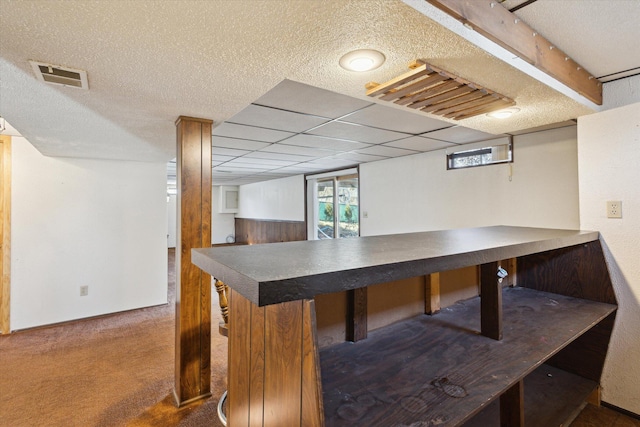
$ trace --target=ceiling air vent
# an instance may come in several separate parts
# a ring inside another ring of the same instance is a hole
[[[79,70],[61,66],[44,63],[33,61],[28,61],[30,62],[38,80],[53,84],[79,88],[88,90],[88,86],[87,71]]]

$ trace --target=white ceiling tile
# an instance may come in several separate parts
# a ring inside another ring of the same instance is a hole
[[[334,92],[290,80],[284,80],[264,95],[254,102],[254,104],[270,106],[287,110],[329,118],[337,118],[367,106],[372,103]]]
[[[225,179],[241,177],[250,174],[246,171],[241,172],[237,171],[228,171],[224,169],[213,168],[212,172],[212,178],[216,179],[220,178],[221,179]]]
[[[263,172],[259,174],[259,176],[264,177],[270,177],[274,178],[290,176],[292,174],[283,172],[278,173],[278,171],[270,171],[268,172]]]
[[[262,148],[268,147],[271,143],[258,141],[223,137],[217,136],[213,136],[212,141],[212,146],[216,147],[238,149],[253,151],[254,150],[258,150]]]
[[[299,133],[328,121],[328,119],[316,116],[283,110],[269,107],[255,105],[251,104],[227,121],[233,123],[250,125],[265,128]]]
[[[389,157],[382,156],[378,156],[369,154],[365,154],[354,152],[350,152],[348,153],[341,153],[332,157],[337,159],[346,160],[356,161],[359,163],[369,162],[387,159]]]
[[[294,134],[294,133],[251,126],[223,122],[223,123],[213,129],[212,135],[218,136],[235,138],[266,142],[275,142],[280,141]]]
[[[307,160],[312,157],[324,157],[329,156],[335,154],[335,151],[318,149],[311,148],[291,145],[277,144],[273,144],[259,151],[261,152],[266,152],[306,156]]]
[[[309,160],[308,156],[304,156],[289,154],[273,153],[265,151],[256,151],[248,154],[243,157],[247,158],[266,159],[288,161],[297,162],[301,162]]]
[[[292,165],[299,162],[290,161],[286,161],[267,159],[261,159],[244,157],[240,157],[229,162],[229,164],[235,164],[239,165],[244,164],[248,165],[253,164],[253,165],[270,166],[287,166]]]
[[[249,165],[251,164],[239,165],[228,162],[216,168],[220,171],[228,171],[236,173],[257,173],[257,171],[267,171],[271,169],[271,167],[267,167],[258,165]]]
[[[247,150],[243,150],[231,148],[218,147],[216,146],[212,148],[212,155],[221,155],[238,157],[247,154],[248,154],[252,151]]]
[[[378,129],[356,124],[335,121],[331,122],[309,131],[310,134],[361,142],[373,144],[377,144],[391,141],[406,137],[407,134]]]
[[[449,128],[427,133],[422,136],[458,144],[464,144],[497,138],[504,135],[496,135],[460,126],[454,126]]]
[[[409,110],[405,111],[396,108],[375,104],[341,119],[342,121],[366,125],[389,130],[416,134],[452,126],[449,123],[429,117],[425,115],[415,113]]]
[[[383,145],[390,147],[402,148],[412,150],[423,152],[430,151],[457,145],[448,142],[426,138],[417,136],[405,139],[391,142]]]
[[[226,162],[234,159],[238,157],[235,156],[219,155],[213,155],[212,157],[212,161],[215,162]]]
[[[333,168],[337,168],[356,165],[358,162],[353,161],[349,160],[344,160],[333,158],[324,158],[322,159],[318,159],[304,164],[309,164],[315,166],[323,166],[330,169]]]
[[[285,145],[290,145],[315,148],[320,148],[328,150],[341,151],[350,151],[368,147],[371,145],[365,143],[324,137],[304,134],[299,134],[287,140]],[[277,145],[283,145],[282,143]]]
[[[279,171],[289,173],[302,173],[311,171],[310,169],[310,165],[306,163],[302,163],[304,164],[295,164],[297,165],[283,167],[276,170]],[[312,171],[314,171],[320,168],[319,166],[315,166]]]
[[[409,155],[418,153],[416,151],[385,146],[380,145],[376,145],[365,149],[357,150],[358,153],[389,157],[397,157]]]

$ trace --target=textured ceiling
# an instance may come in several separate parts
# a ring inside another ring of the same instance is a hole
[[[250,114],[251,104],[269,92],[270,98],[286,97],[292,111],[333,119],[325,113],[297,110],[302,93],[270,91],[286,79],[355,98],[352,102],[379,102],[365,97],[364,84],[369,81],[384,82],[406,71],[407,64],[416,57],[515,99],[521,112],[502,122],[483,116],[456,122],[443,122],[445,126],[460,125],[491,134],[511,133],[592,113],[590,109],[513,68],[456,35],[399,0],[201,1],[115,1],[2,0],[0,58],[0,113],[45,155],[149,161],[167,161],[175,156],[175,119],[181,115],[205,118],[215,121],[214,133],[236,132],[251,119],[260,121],[260,114]],[[44,84],[36,80],[27,60],[36,60],[88,71],[90,91]],[[371,72],[357,73],[342,70],[337,62],[344,53],[359,48],[372,48],[382,51],[388,58],[383,66]],[[335,123],[322,131],[350,133],[355,143],[351,163],[377,159],[361,152],[380,140],[359,141],[350,128]],[[276,129],[245,140],[260,143],[270,133],[269,145],[278,141],[275,131],[299,133],[309,129],[283,115],[281,125],[260,126]],[[557,1],[541,0],[517,12],[523,14],[539,3],[546,9],[562,9],[570,29],[584,0],[570,8],[557,7]],[[605,11],[623,17],[640,13],[636,1],[613,0],[621,9],[607,7]],[[555,26],[543,33],[569,53],[580,39],[566,39],[567,46],[553,39]],[[233,145],[244,136],[217,134]],[[325,102],[332,109],[340,102],[331,98],[316,101],[318,107]],[[541,12],[532,13],[534,19],[549,19]],[[297,146],[311,149],[298,135]],[[411,128],[394,129],[416,134]],[[608,31],[617,31],[613,24]]]

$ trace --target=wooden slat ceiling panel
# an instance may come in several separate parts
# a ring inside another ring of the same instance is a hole
[[[515,105],[515,100],[475,84],[450,73],[428,64],[420,59],[409,65],[410,71],[382,84],[372,82],[366,85],[367,90],[366,95],[415,109],[419,109],[424,112],[452,119],[459,120],[502,109]]]

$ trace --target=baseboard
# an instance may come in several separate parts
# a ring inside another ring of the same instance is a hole
[[[603,402],[602,400],[601,405],[608,408],[632,418],[639,420],[640,420],[640,415],[617,406],[604,401]]]

